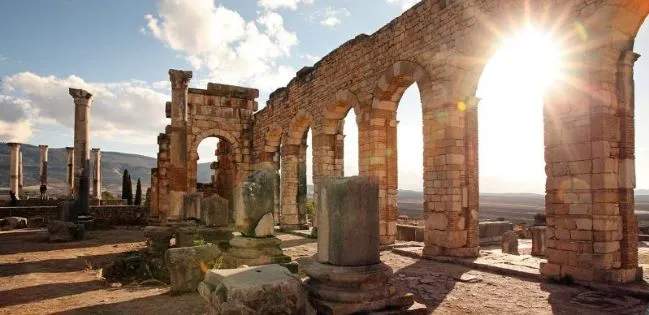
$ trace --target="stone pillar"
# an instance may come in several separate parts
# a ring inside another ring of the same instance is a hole
[[[72,147],[66,147],[67,157],[67,180],[68,192],[68,196],[73,196],[74,194],[74,148]]]
[[[101,153],[99,148],[93,148],[92,150],[94,161],[93,159],[94,164],[93,173],[93,187],[92,198],[96,200],[101,200]]]
[[[74,210],[76,215],[87,215],[89,211],[90,184],[89,180],[90,170],[89,126],[90,114],[90,107],[92,103],[92,94],[84,90],[69,88],[69,94],[74,98],[75,110],[74,143],[74,195],[76,200]],[[73,214],[70,218],[74,222],[77,218]]]
[[[379,187],[371,178],[357,176],[356,177],[340,178],[329,177],[321,178],[320,201],[321,208],[318,212],[318,250],[313,263],[304,268],[309,278],[305,283],[311,303],[319,314],[379,313],[384,310],[390,310],[396,314],[407,314],[414,301],[413,295],[400,295],[394,286],[388,283],[393,272],[391,267],[381,262],[380,257],[379,204]],[[354,246],[349,246],[347,240],[354,240]]]
[[[167,214],[166,219],[170,221],[179,221],[181,218],[184,194],[188,191],[188,172],[187,168],[188,160],[187,125],[187,116],[188,86],[192,76],[192,72],[176,70],[170,69],[169,73],[172,89],[170,140],[169,148],[170,160],[168,190],[169,211]]]
[[[22,151],[19,151],[18,158],[19,156],[18,167],[18,182],[19,180],[18,186],[18,190],[17,197],[23,195],[24,191],[23,190],[24,182],[23,163],[23,158]]]
[[[40,153],[40,170],[39,174],[40,182],[41,185],[47,185],[47,181],[48,153],[48,146],[46,145],[39,145]]]
[[[10,191],[16,194],[16,198],[20,199],[19,198],[19,169],[20,151],[21,143],[7,143],[10,149],[10,172],[9,170],[10,178],[9,182],[10,186]]]

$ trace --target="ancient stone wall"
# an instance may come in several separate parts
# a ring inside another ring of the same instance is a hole
[[[95,218],[95,222],[99,225],[140,225],[145,224],[148,213],[148,208],[140,206],[116,205],[114,206],[91,206],[89,213]],[[60,209],[56,206],[27,206],[23,207],[0,207],[0,218],[12,216],[31,218],[32,217],[42,217],[51,220],[58,220],[61,218]]]
[[[228,185],[223,185],[222,192],[224,198],[231,200],[232,188],[250,173],[250,139],[249,134],[252,122],[251,117],[257,106],[255,99],[258,95],[258,90],[212,83],[208,83],[207,89],[188,88],[192,73],[187,71],[169,70],[172,83],[172,101],[167,103],[166,108],[167,118],[171,118],[171,125],[167,126],[164,134],[160,134],[158,140],[159,148],[157,168],[152,173],[152,183],[157,185],[152,191],[152,200],[151,207],[152,221],[165,222],[172,222],[180,220],[182,204],[184,194],[197,192],[197,162],[199,158],[197,151],[199,143],[209,137],[217,137],[219,141],[218,159],[223,162],[223,170],[218,174]]]
[[[633,87],[634,37],[649,11],[649,2],[640,0],[529,1],[513,0],[487,0],[471,1],[423,0],[371,35],[360,35],[333,51],[313,66],[303,68],[287,86],[272,93],[266,107],[250,118],[252,97],[243,97],[237,106],[214,107],[230,94],[210,97],[210,87],[199,94],[189,89],[190,102],[202,106],[186,107],[188,73],[172,73],[171,132],[167,132],[172,148],[178,143],[187,150],[180,153],[172,149],[168,175],[161,174],[164,161],[159,161],[159,181],[172,180],[166,184],[159,184],[159,212],[169,205],[175,210],[179,194],[195,187],[193,163],[196,141],[220,131],[238,153],[234,154],[235,183],[253,167],[276,167],[281,161],[281,224],[287,227],[303,225],[302,192],[305,136],[309,129],[313,134],[313,180],[317,197],[321,178],[343,174],[342,121],[350,109],[355,111],[359,132],[359,167],[361,175],[368,176],[378,184],[381,243],[393,243],[396,234],[397,204],[397,128],[396,113],[401,95],[414,83],[420,92],[423,121],[423,138],[425,242],[424,255],[477,256],[479,247],[478,224],[478,148],[476,88],[485,65],[502,42],[502,37],[516,33],[530,24],[544,31],[553,31],[571,51],[563,58],[566,65],[579,65],[563,69],[567,78],[547,91],[544,114],[545,132],[547,238],[547,263],[541,268],[545,276],[570,276],[582,280],[631,281],[637,274],[637,224],[633,211],[634,168]],[[211,116],[218,111],[238,112],[240,124],[216,122]],[[188,109],[212,118],[196,124],[186,114]]]

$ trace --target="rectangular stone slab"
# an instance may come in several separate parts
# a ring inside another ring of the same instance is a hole
[[[323,187],[320,193],[320,208],[318,212],[319,227],[318,232],[318,253],[317,258],[319,262],[329,264],[341,266],[360,266],[378,264],[380,260],[379,214],[378,201],[378,186],[368,178],[358,176],[346,178],[336,178],[330,177],[323,179]]]

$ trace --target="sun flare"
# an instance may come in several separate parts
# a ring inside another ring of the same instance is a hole
[[[480,81],[477,94],[481,99],[478,112],[480,118],[479,122],[481,186],[488,192],[499,190],[544,192],[545,180],[543,145],[543,97],[547,88],[562,81],[562,52],[560,46],[552,36],[531,27],[527,27],[519,33],[503,41],[503,45],[488,62]],[[503,158],[508,168],[507,172],[502,172]],[[518,187],[524,183],[532,183],[530,187]],[[499,178],[505,182],[493,182],[494,178]]]

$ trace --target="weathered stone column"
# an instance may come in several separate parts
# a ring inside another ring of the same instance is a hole
[[[92,151],[94,160],[93,179],[93,189],[92,198],[97,200],[101,200],[101,153],[99,148],[93,148]]]
[[[22,151],[19,151],[18,158],[19,156],[18,167],[18,190],[17,197],[22,195],[23,193],[24,178],[23,167],[23,160]]]
[[[391,267],[381,262],[380,258],[379,199],[379,185],[370,178],[357,176],[344,178],[325,177],[321,179],[319,219],[318,242],[318,250],[314,262],[306,267],[305,271],[309,278],[305,283],[311,303],[319,314],[338,314],[369,313],[375,311],[390,310],[400,314],[407,314],[414,301],[413,295],[400,295],[394,286],[388,283],[393,272]],[[353,240],[355,246],[349,246],[348,240]]]
[[[74,194],[74,148],[72,147],[66,147],[67,155],[67,178],[68,192],[68,196],[73,196]]]
[[[39,174],[40,182],[41,185],[47,185],[47,178],[48,156],[48,146],[46,145],[39,145],[40,153],[40,170]]]
[[[69,88],[69,94],[74,98],[75,110],[74,145],[74,158],[75,162],[74,169],[74,195],[76,200],[74,210],[79,215],[86,215],[89,210],[89,183],[90,165],[89,160],[90,156],[89,139],[89,131],[90,109],[92,102],[92,94],[84,90]],[[77,218],[73,214],[70,219],[74,221]]]
[[[183,196],[188,190],[188,174],[187,165],[188,161],[187,134],[187,104],[188,86],[192,76],[192,72],[176,70],[170,69],[169,73],[172,89],[170,140],[169,149],[170,156],[168,200],[169,204],[169,212],[166,219],[170,221],[177,221],[181,218],[183,203]]]
[[[7,143],[10,149],[10,182],[9,180],[10,187],[10,191],[16,194],[16,198],[20,199],[19,198],[19,163],[20,149],[21,143]]]

